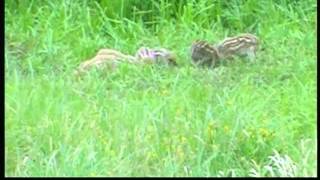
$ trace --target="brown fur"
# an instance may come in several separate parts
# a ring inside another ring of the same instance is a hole
[[[219,59],[219,54],[216,48],[208,43],[208,42],[201,40],[198,40],[194,41],[191,47],[191,57],[194,63],[197,65],[215,66],[216,63]]]
[[[258,38],[254,35],[250,34],[246,33],[248,34],[242,34],[234,37],[230,37],[226,38],[216,46],[219,52],[220,56],[220,58],[227,58],[239,55],[242,56],[244,55],[247,56],[251,59],[255,58],[258,45],[259,45]]]

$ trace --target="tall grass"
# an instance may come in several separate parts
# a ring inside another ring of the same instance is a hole
[[[85,1],[64,0],[54,1],[15,0],[5,1],[5,176],[316,176],[316,36],[315,27],[316,1],[258,1],[254,0],[240,1],[208,1],[186,0],[169,1],[107,0]],[[101,48],[113,48],[132,55],[141,45],[152,47],[165,47],[177,54],[178,67],[167,68],[152,66],[139,67],[123,64],[115,72],[103,72],[93,71],[78,81],[70,75],[80,62],[91,57]],[[189,50],[191,42],[196,39],[205,39],[212,42],[244,32],[254,33],[260,38],[261,45],[256,62],[252,63],[240,58],[213,69],[191,67]]]

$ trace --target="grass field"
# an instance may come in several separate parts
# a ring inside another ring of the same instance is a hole
[[[5,176],[235,176],[317,176],[316,86],[316,0],[293,1],[275,0],[185,1],[120,0],[94,1],[79,0],[63,1],[12,0],[5,2]],[[236,35],[245,32],[256,34],[262,43],[255,63],[239,58],[213,69],[192,67],[189,49],[193,40],[200,39],[216,42],[228,36]],[[123,64],[115,72],[92,71],[81,79],[76,79],[71,75],[79,63],[91,57],[101,48],[113,48],[132,55],[142,45],[150,47],[163,47],[172,50],[177,56],[178,67],[138,66]]]

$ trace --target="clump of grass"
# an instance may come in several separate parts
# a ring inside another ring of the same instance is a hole
[[[48,1],[5,1],[5,97],[5,176],[280,176],[316,176],[315,152],[316,128],[316,46],[315,19],[316,5],[314,1],[246,1],[149,1],[121,0],[116,3],[107,1],[59,1],[55,3]],[[262,47],[254,64],[240,58],[222,65],[215,69],[191,67],[189,49],[193,39],[206,39],[211,42],[219,41],[225,37],[245,32],[255,33],[261,40]],[[73,77],[72,72],[81,62],[91,57],[101,48],[113,48],[132,55],[141,45],[153,47],[165,47],[177,54],[178,67],[135,66],[124,64],[114,71],[91,71],[80,80]],[[296,168],[286,168],[289,163]],[[280,163],[284,158],[288,164]]]
[[[266,176],[277,177],[302,177],[311,176],[316,177],[316,173],[314,170],[313,172],[309,171],[307,167],[311,165],[306,164],[306,163],[310,157],[310,153],[313,153],[314,156],[311,158],[316,158],[316,155],[314,149],[312,150],[308,149],[310,150],[305,149],[305,145],[310,143],[310,139],[303,139],[305,140],[301,140],[301,142],[300,151],[303,155],[300,160],[299,160],[301,164],[300,165],[292,160],[288,155],[280,155],[275,149],[273,155],[269,156],[269,161],[266,165],[262,166],[258,165],[257,164],[254,160],[252,161],[253,167],[250,172],[249,176],[258,177]]]

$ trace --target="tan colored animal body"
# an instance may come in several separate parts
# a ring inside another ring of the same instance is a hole
[[[115,69],[120,62],[125,62],[134,63],[136,62],[135,57],[121,53],[121,52],[111,49],[102,49],[98,51],[98,53],[94,57],[88,60],[81,63],[74,74],[78,75],[94,67],[97,68],[104,68]]]
[[[218,49],[218,51],[221,59],[229,58],[235,56],[245,56],[249,57],[250,60],[252,60],[256,57],[256,53],[258,45],[258,38],[254,35],[250,34],[246,33],[248,34],[243,34],[233,37],[229,37],[225,39],[221,42],[214,46]]]
[[[175,55],[171,52],[165,49],[152,49],[144,47],[142,47],[136,52],[135,56],[128,55],[124,54],[119,51],[111,49],[103,49],[99,50],[95,57],[81,63],[75,72],[76,76],[94,67],[97,68],[108,68],[113,70],[113,69],[117,68],[118,64],[120,63],[143,64],[159,64],[163,63],[171,65],[177,65],[175,59]]]

